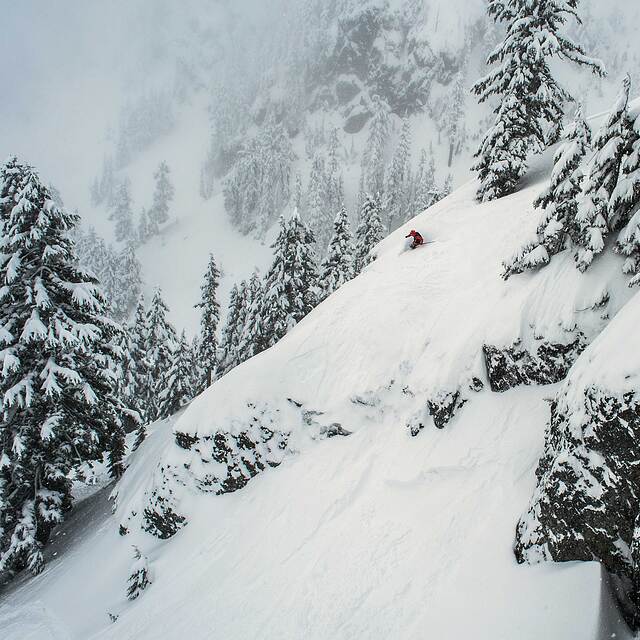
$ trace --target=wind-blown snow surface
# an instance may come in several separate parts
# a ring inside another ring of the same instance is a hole
[[[543,185],[533,183],[512,197],[481,206],[473,202],[475,184],[468,184],[380,244],[378,261],[322,304],[275,347],[237,368],[194,401],[173,425],[160,425],[136,454],[118,489],[117,512],[49,567],[44,575],[13,588],[0,607],[0,627],[9,628],[9,638],[209,638],[354,639],[586,639],[624,635],[596,563],[518,566],[513,555],[514,529],[535,488],[535,466],[542,450],[549,403],[557,387],[523,387],[500,394],[490,392],[482,358],[482,345],[534,345],[538,336],[565,343],[577,325],[590,341],[631,297],[620,271],[621,260],[611,254],[600,257],[586,275],[578,274],[569,255],[558,255],[543,271],[500,281],[500,263],[535,226],[531,203]],[[264,410],[289,440],[280,466],[257,475],[239,492],[216,497],[192,489],[194,477],[216,465],[176,446],[173,431],[203,437],[221,430],[234,434],[246,429],[256,408]],[[190,522],[170,540],[159,541],[137,527],[149,493],[166,464],[176,465],[186,486],[176,484],[177,508]],[[154,583],[133,604],[124,599],[133,543],[149,558]],[[426,401],[458,388],[467,401],[444,430],[437,430],[425,409]],[[403,252],[405,234],[412,226],[436,242],[412,252]],[[319,426],[340,423],[350,436],[321,439]],[[317,413],[309,424],[289,399]],[[425,427],[413,438],[406,425],[418,421]],[[125,521],[132,533],[119,539],[116,527]],[[475,377],[485,384],[481,392],[469,389]],[[608,303],[591,311],[607,292]],[[110,624],[107,611],[120,616]]]

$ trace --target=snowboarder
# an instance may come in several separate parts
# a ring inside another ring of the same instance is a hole
[[[412,250],[424,243],[424,239],[420,233],[412,229],[409,234],[405,238],[413,237],[413,241],[410,247]]]

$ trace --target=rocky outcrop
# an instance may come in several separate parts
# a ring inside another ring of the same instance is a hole
[[[445,428],[469,399],[469,392],[480,392],[484,387],[483,383],[478,377],[473,377],[468,383],[453,391],[442,391],[433,395],[426,403],[426,409],[418,414],[412,417],[407,426],[411,436],[415,437],[423,430],[428,422],[427,416],[431,418],[435,427],[439,429]]]
[[[289,435],[288,432],[276,431],[264,425],[254,424],[249,428],[237,434],[226,433],[221,431],[212,436],[208,436],[198,439],[189,449],[193,455],[188,465],[188,469],[198,489],[208,493],[212,492],[218,495],[233,492],[242,488],[256,475],[267,468],[278,466],[284,457]]]
[[[187,518],[180,513],[180,499],[185,491],[198,491],[218,495],[234,492],[244,487],[255,476],[268,468],[278,466],[289,452],[288,446],[292,427],[302,427],[312,439],[323,439],[338,436],[347,436],[351,433],[339,423],[325,420],[323,412],[307,408],[303,404],[292,399],[287,399],[287,410],[274,409],[268,406],[248,405],[242,429],[224,429],[201,436],[196,433],[176,430],[174,436],[178,458],[173,463],[159,466],[154,478],[153,488],[147,491],[142,516],[142,529],[161,539],[170,538],[187,524]],[[131,511],[121,525],[121,531],[127,532],[136,513]]]
[[[631,392],[617,395],[590,386],[579,398],[571,395],[572,390],[569,385],[560,397],[552,403],[544,453],[536,471],[537,487],[527,512],[517,525],[515,552],[518,562],[598,560],[619,579],[628,621],[637,628],[638,622],[637,614],[640,603],[640,519],[640,395]]]
[[[497,392],[503,392],[521,385],[539,384],[540,385],[557,383],[564,379],[573,363],[587,346],[587,342],[583,334],[579,333],[574,340],[566,344],[555,343],[542,341],[535,346],[535,350],[528,350],[517,343],[510,347],[502,348],[490,345],[483,345],[483,351],[489,383],[492,391]]]

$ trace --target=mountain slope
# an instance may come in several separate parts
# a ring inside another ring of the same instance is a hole
[[[0,610],[0,619],[20,638],[205,638],[425,638],[595,638],[626,634],[597,563],[519,566],[513,554],[516,523],[527,507],[536,485],[534,470],[543,449],[549,402],[559,385],[523,387],[521,383],[559,382],[589,344],[636,292],[627,289],[620,258],[607,252],[582,276],[566,252],[555,257],[545,270],[501,281],[500,264],[536,227],[532,207],[549,160],[542,157],[522,191],[494,203],[476,205],[471,182],[380,243],[376,262],[323,303],[273,348],[235,369],[195,400],[171,425],[160,425],[132,458],[129,469],[116,489],[116,511],[37,578],[12,588]],[[124,598],[134,544],[149,558],[153,582],[135,603]],[[407,253],[404,237],[410,228],[420,229],[434,243]],[[29,632],[22,621],[28,612],[34,625]],[[110,624],[107,611],[120,617]]]

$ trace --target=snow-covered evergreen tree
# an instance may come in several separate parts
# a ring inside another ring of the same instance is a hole
[[[143,208],[140,213],[138,220],[137,231],[137,239],[139,244],[143,244],[147,242],[152,235],[151,230],[150,224],[148,216],[146,209]]]
[[[126,333],[126,369],[123,373],[123,381],[124,387],[123,391],[125,403],[132,409],[137,411],[140,416],[140,423],[137,429],[134,450],[138,447],[146,437],[145,425],[149,422],[149,405],[153,387],[147,355],[148,334],[147,315],[142,294],[138,300],[133,320]]]
[[[183,331],[173,350],[170,355],[170,361],[169,366],[162,376],[161,389],[158,395],[159,404],[158,411],[159,417],[165,418],[172,415],[193,398],[195,394],[193,383],[194,364],[192,360],[192,353],[190,345]]]
[[[128,600],[136,600],[142,593],[151,583],[151,574],[149,566],[148,558],[142,554],[138,548],[134,546],[134,561],[131,567],[130,575],[128,579],[127,596]]]
[[[486,133],[476,154],[478,159],[474,167],[480,178],[478,200],[489,201],[513,192],[519,180],[526,172],[528,154],[542,151],[546,143],[546,128],[562,119],[564,104],[572,98],[557,82],[551,73],[550,62],[554,59],[567,60],[589,68],[603,76],[604,70],[600,62],[586,56],[581,46],[573,42],[561,31],[569,16],[579,21],[577,10],[578,0],[489,0],[488,13],[495,21],[506,23],[506,34],[504,40],[489,56],[487,63],[500,65],[474,85],[472,90],[482,102],[496,95],[500,101],[494,112],[496,116],[495,123]]]
[[[109,218],[115,222],[115,235],[116,241],[121,242],[134,238],[134,228],[133,215],[131,205],[130,184],[128,179],[124,179],[121,183],[115,195],[114,203]]]
[[[154,176],[155,182],[155,188],[153,196],[153,203],[148,213],[149,225],[148,224],[149,233],[153,235],[158,233],[159,227],[169,220],[169,215],[170,203],[174,200],[175,191],[170,179],[170,170],[167,163],[163,160],[160,164]]]
[[[246,283],[242,282],[240,286],[234,285],[231,290],[226,318],[226,322],[221,334],[219,350],[221,354],[218,361],[217,377],[221,377],[227,373],[240,363],[238,357],[238,352],[240,341],[240,336],[243,326],[243,316],[246,312]]]
[[[640,114],[636,111],[632,119],[633,123],[626,146],[627,150],[621,166],[621,171],[618,182],[611,199],[613,209],[617,211],[623,210],[629,220],[619,234],[616,246],[616,251],[627,257],[623,266],[624,273],[633,275],[629,285],[634,286],[640,283]]]
[[[549,185],[534,202],[534,206],[543,210],[537,229],[537,241],[525,245],[509,262],[505,262],[505,277],[547,264],[552,256],[569,246],[579,246],[581,242],[581,232],[577,219],[578,201],[583,175],[582,165],[591,143],[591,130],[582,115],[582,109],[578,107],[574,119],[565,129],[562,144],[555,153],[554,164]]]
[[[112,294],[112,307],[115,317],[119,322],[128,319],[135,307],[140,296],[142,285],[142,268],[136,254],[136,244],[134,239],[128,239],[123,249],[117,256],[116,270],[117,274],[117,283]]]
[[[583,187],[583,197],[579,200],[577,217],[582,237],[576,259],[578,268],[584,272],[592,262],[594,257],[604,249],[606,238],[610,232],[620,228],[626,221],[623,216],[624,205],[615,209],[612,197],[617,187],[622,165],[633,138],[633,129],[628,110],[630,83],[630,77],[626,76],[623,82],[622,88],[606,121],[599,131],[594,143],[595,153],[589,165]]]
[[[333,128],[329,133],[328,148],[328,157],[326,166],[325,183],[325,198],[327,211],[333,213],[338,212],[344,201],[344,195],[343,178],[340,172],[340,160],[339,156],[340,142],[337,129]],[[316,234],[316,243],[319,248],[321,245]],[[297,210],[302,214],[301,209]]]
[[[72,506],[70,471],[84,462],[101,459],[104,452],[108,451],[112,475],[121,474],[124,437],[121,419],[124,408],[116,393],[118,351],[114,346],[120,328],[108,321],[105,299],[94,278],[80,269],[71,236],[80,218],[57,207],[34,169],[11,158],[0,170],[0,342],[0,396],[2,400],[2,418],[0,425],[0,571],[12,571],[27,567],[37,574],[44,565],[42,549],[54,527]]]
[[[190,358],[192,363],[191,376],[191,385],[195,396],[203,392],[207,387],[207,363],[202,361],[203,354],[201,348],[201,340],[199,335],[195,333],[189,345],[190,351]]]
[[[107,206],[112,206],[115,188],[115,180],[113,164],[111,157],[105,156],[103,160],[102,172],[100,178],[96,177],[90,188],[92,205],[97,206],[106,202]]]
[[[458,72],[454,81],[450,100],[447,108],[445,122],[446,129],[449,140],[449,145],[448,166],[451,167],[454,156],[459,153],[466,139],[465,118],[465,93],[464,82],[462,72]]]
[[[173,360],[172,356],[176,342],[176,331],[167,318],[168,308],[163,299],[159,288],[155,292],[147,314],[147,356],[151,391],[148,403],[148,417],[151,422],[168,416],[162,412],[159,400],[162,396],[168,377],[168,373]]]
[[[254,272],[244,290],[245,312],[240,314],[238,324],[240,328],[237,355],[238,365],[266,349],[265,336],[262,315],[262,304],[264,293],[262,282],[257,272]]]
[[[332,221],[334,215],[329,208],[331,199],[327,190],[327,172],[325,158],[317,152],[313,159],[309,180],[309,184],[307,196],[307,218],[308,224],[316,240],[320,255],[324,254],[331,238]]]
[[[276,124],[271,117],[255,137],[245,140],[242,148],[238,154],[234,172],[226,181],[224,187],[225,207],[231,218],[232,222],[244,232],[255,231],[261,237],[278,214],[290,200],[291,164],[295,157],[288,135],[282,123]]]
[[[410,125],[408,119],[404,119],[398,145],[394,153],[386,178],[386,187],[384,195],[384,208],[385,220],[388,231],[392,231],[400,225],[406,218],[411,194],[411,155]]]
[[[364,175],[364,187],[370,193],[383,194],[385,185],[385,153],[390,131],[390,111],[384,100],[377,96],[373,97],[373,116],[370,123],[367,142],[362,158],[362,167]]]
[[[347,211],[344,205],[336,217],[334,224],[334,234],[329,247],[327,255],[321,266],[320,285],[321,295],[323,299],[327,297],[345,283],[353,278],[355,274],[354,255],[354,250]]]
[[[217,334],[220,312],[217,295],[220,273],[214,259],[213,255],[210,255],[208,265],[201,288],[201,300],[197,306],[201,311],[201,330],[199,342],[199,355],[198,360],[204,368],[204,381],[205,387],[211,386],[213,379],[213,375],[217,368],[218,348]]]
[[[296,174],[293,192],[293,204],[302,214],[304,211],[305,202],[304,201],[304,195],[302,183],[302,178],[299,172]]]
[[[356,274],[360,273],[367,265],[375,259],[374,248],[385,236],[384,228],[381,219],[378,200],[367,194],[360,213],[360,219],[356,230],[355,251],[355,268]]]
[[[265,278],[264,295],[261,314],[263,325],[265,347],[269,348],[278,342],[292,327],[303,319],[317,304],[316,288],[317,284],[317,275],[313,233],[309,229],[300,219],[298,212],[294,210],[289,220],[281,217],[279,234],[272,246],[274,250],[273,262]]]
[[[423,150],[414,182],[413,197],[413,203],[414,213],[422,212],[433,204],[433,191],[435,187],[435,163],[433,154],[427,155],[426,150]]]

